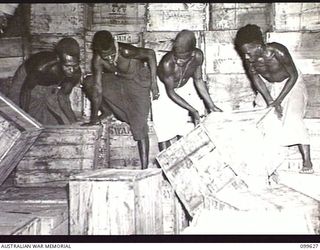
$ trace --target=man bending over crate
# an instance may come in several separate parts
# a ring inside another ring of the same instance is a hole
[[[181,136],[188,132],[187,128],[189,117],[188,112],[192,116],[194,124],[197,125],[200,121],[200,109],[204,110],[203,100],[211,112],[223,111],[217,107],[213,102],[209,94],[202,76],[203,53],[200,49],[196,48],[196,40],[195,35],[192,31],[186,30],[182,30],[175,38],[172,50],[165,54],[162,58],[158,66],[158,76],[165,86],[159,89],[165,91],[161,96],[158,101],[153,102],[153,109],[154,127],[158,137],[160,150],[166,149],[170,144],[171,137]],[[192,78],[195,85],[186,83]],[[199,91],[200,99],[197,94]]]
[[[138,147],[142,169],[148,168],[149,148],[148,125],[147,121],[150,109],[150,90],[152,91],[153,99],[159,98],[159,94],[156,79],[156,56],[153,50],[144,48],[136,47],[132,45],[118,42],[114,39],[109,31],[104,30],[96,32],[93,38],[93,49],[94,53],[92,61],[92,65],[93,75],[85,78],[83,85],[83,89],[91,103],[91,113],[90,122],[84,125],[92,125],[99,122],[98,111],[102,112],[101,116],[103,116],[111,109],[116,118],[129,124],[133,137],[138,143]],[[149,68],[143,64],[148,63]]]
[[[298,145],[303,161],[303,167],[299,173],[310,174],[314,172],[310,156],[310,146],[309,137],[303,119],[305,113],[307,102],[307,91],[300,73],[298,72],[289,52],[285,46],[276,42],[264,44],[261,28],[256,25],[248,24],[238,30],[235,40],[236,47],[244,61],[246,72],[258,93],[256,97],[255,104],[259,106],[267,105],[269,107],[274,107],[277,117],[282,120],[283,132],[284,139],[282,145],[287,146],[294,145]]]
[[[76,122],[76,117],[71,107],[69,96],[73,88],[80,82],[81,76],[81,70],[79,66],[80,50],[78,42],[72,38],[62,38],[57,44],[54,51],[42,51],[32,55],[19,67],[14,76],[12,84],[13,88],[21,88],[19,92],[19,102],[22,109],[29,113],[41,123],[50,125],[61,124],[70,124]]]

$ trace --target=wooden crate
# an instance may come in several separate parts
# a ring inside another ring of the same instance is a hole
[[[149,3],[147,7],[147,31],[180,31],[184,29],[195,30],[207,30],[207,23],[208,21],[206,13],[207,11],[208,5],[204,3]]]
[[[39,235],[40,233],[40,220],[32,215],[21,213],[15,214],[17,213],[10,213],[0,212],[0,234],[3,235]]]
[[[146,3],[95,3],[93,9],[93,18],[91,30],[95,30],[96,31],[101,30],[118,31],[125,32],[140,32],[145,30],[146,25],[145,21],[146,9]]]
[[[183,233],[192,234],[318,234],[320,226],[319,219],[319,201],[312,198],[284,185],[279,185],[261,192],[251,191],[243,189],[235,195],[234,192],[229,192],[230,190],[224,189],[219,195],[227,203],[233,206],[234,210],[226,209],[218,210],[213,207],[209,207],[198,211],[189,228],[186,228]]]
[[[254,23],[260,26],[264,30],[268,30],[270,26],[270,19],[271,3],[234,3],[230,4],[222,3],[210,3],[210,17],[209,30],[235,30],[250,23],[254,20]]]
[[[47,126],[36,142],[18,164],[15,175],[15,185],[20,187],[25,186],[42,186],[46,187],[64,186],[68,183],[68,179],[71,174],[79,173],[86,170],[98,168],[98,161],[99,157],[109,157],[100,153],[101,143],[106,142],[101,138],[102,130],[102,126],[81,127],[81,126],[72,125],[70,126]]]
[[[273,14],[272,18],[273,30],[278,31],[305,31],[309,30],[314,31],[318,31],[320,26],[319,25],[319,19],[320,3],[315,3],[309,2],[311,3],[273,3]]]
[[[234,39],[236,35],[237,30],[227,30],[225,31],[208,31],[204,32],[205,50],[204,49],[205,57],[204,55],[205,60],[206,74],[231,74],[235,73],[240,74],[245,72],[242,61],[234,46]]]
[[[75,235],[120,235],[143,234],[163,234],[161,198],[161,180],[162,178],[160,169],[135,170],[119,170],[111,169],[109,170],[96,170],[74,176],[70,179],[69,186],[70,208],[69,219],[70,217],[70,234]]]
[[[0,211],[11,214],[27,214],[35,217],[39,219],[39,230],[38,234],[43,235],[48,235],[55,234],[55,232],[57,227],[61,234],[68,234],[68,226],[66,223],[68,220],[68,209],[67,190],[64,188],[25,188],[9,187],[0,192]]]
[[[86,18],[87,14],[86,3],[73,3],[61,4],[55,3],[51,4],[47,3],[41,3],[43,4],[36,3],[38,4],[31,4],[30,17],[30,34],[41,34],[45,33],[58,34],[56,33],[65,34],[78,34],[83,32],[86,27],[87,22]]]
[[[187,213],[175,192],[169,182],[164,178],[162,181],[161,191],[162,193],[162,198],[163,220],[163,234],[180,234],[188,225],[188,217]]]
[[[159,154],[157,159],[166,176],[169,180],[180,199],[191,216],[194,216],[196,210],[203,207],[207,198],[216,198],[218,193],[222,191],[228,184],[233,190],[234,195],[237,195],[239,187],[245,186],[250,189],[257,188],[262,189],[267,187],[268,176],[284,161],[281,149],[277,144],[269,141],[275,134],[268,133],[268,137],[264,135],[269,128],[265,122],[269,120],[273,113],[263,109],[253,110],[235,112],[211,113],[203,120],[202,124],[197,127],[184,137]],[[269,148],[258,148],[266,142],[268,142]],[[252,152],[256,150],[258,152],[252,156]],[[265,117],[263,121],[260,118]]]
[[[28,114],[23,111],[11,101],[5,97],[0,93],[0,186],[10,174],[17,165],[24,155],[32,145],[38,137],[42,130],[42,126],[38,122],[31,118]]]
[[[110,150],[109,155],[109,168],[129,168],[140,169],[141,167],[139,153],[137,145],[137,141],[134,141],[129,125],[123,122],[116,121],[111,123],[107,126],[109,137],[109,146]],[[157,164],[155,159],[159,151],[157,138],[152,124],[150,121],[149,126],[149,166]]]
[[[209,93],[213,100],[216,105],[224,111],[241,110],[249,109],[253,107],[253,102],[255,98],[254,92],[251,87],[251,83],[245,74],[207,74],[207,84]]]

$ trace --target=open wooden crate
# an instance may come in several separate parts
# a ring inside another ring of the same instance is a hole
[[[0,185],[3,183],[36,140],[40,134],[43,128],[42,125],[35,120],[22,110],[15,104],[7,98],[0,93]]]

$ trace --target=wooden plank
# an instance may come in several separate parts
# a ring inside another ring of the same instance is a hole
[[[9,213],[1,212],[0,221],[0,234],[3,235],[39,235],[40,230],[40,226],[39,219],[31,215],[27,214],[24,214],[20,213],[17,217],[17,214],[13,213]]]
[[[36,122],[31,118],[24,112],[19,109],[16,105],[5,97],[0,95],[0,143],[1,147],[0,162],[0,184],[2,184],[23,157],[24,155],[34,142],[41,132],[42,128],[40,124]]]
[[[69,186],[70,208],[70,234],[75,235],[88,235],[139,234],[161,234],[163,229],[162,226],[162,213],[160,189],[161,172],[159,169],[137,170],[114,170],[96,170],[74,176],[70,179]]]
[[[181,3],[169,4],[161,3],[153,3],[148,5],[147,18],[147,31],[179,31],[184,29],[195,30],[207,30],[207,21],[206,10],[209,5],[202,3],[185,4]]]
[[[33,170],[35,169],[43,171],[48,170],[46,171],[55,170],[62,170],[60,171],[66,170],[66,165],[68,170],[80,170],[93,169],[94,167],[94,161],[96,161],[92,158],[87,159],[81,158],[76,158],[72,159],[68,158],[64,159],[51,159],[50,157],[43,159],[35,157],[36,158],[25,156],[19,163],[19,170],[17,171]]]
[[[0,54],[0,58],[17,57],[23,57],[22,42],[22,41],[21,37],[9,37],[5,38],[1,38],[0,41],[0,45],[1,49]]]
[[[58,169],[47,171],[49,170],[40,170],[34,169],[36,170],[32,170],[16,171],[15,175],[14,184],[14,185],[18,187],[65,187],[67,186],[70,175],[81,173],[82,171],[78,169],[77,170],[63,169]]]
[[[65,188],[57,187],[50,188],[46,188],[40,187],[42,188],[26,187],[22,188],[16,187],[8,187],[0,192],[0,204],[7,203],[17,203],[17,202],[21,203],[48,204],[67,204],[67,191]]]

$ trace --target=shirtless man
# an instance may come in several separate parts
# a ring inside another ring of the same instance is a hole
[[[200,120],[199,111],[189,104],[187,100],[183,99],[177,92],[176,90],[183,87],[187,83],[190,78],[192,78],[195,86],[206,105],[210,111],[221,112],[222,110],[217,107],[213,102],[209,94],[202,76],[203,53],[200,49],[196,48],[196,39],[194,33],[188,30],[183,30],[178,33],[175,39],[172,51],[169,52],[163,56],[158,66],[158,71],[157,71],[159,79],[164,83],[167,95],[171,100],[182,108],[189,111],[193,119],[195,125],[199,124]],[[160,151],[170,146],[170,140],[160,141],[159,145]],[[175,121],[170,121],[170,123],[175,123]],[[165,111],[170,113],[170,110]],[[178,130],[176,135],[179,135]]]
[[[80,82],[81,74],[81,70],[79,66],[80,50],[78,42],[72,38],[62,38],[57,44],[54,51],[47,51],[39,52],[30,56],[18,69],[14,78],[22,81],[22,85],[20,93],[20,106],[28,113],[31,99],[31,93],[34,88],[39,85],[44,86],[58,85],[57,98],[59,110],[52,110],[58,117],[62,110],[62,114],[59,116],[64,116],[68,119],[59,118],[61,124],[70,124],[76,122],[76,117],[71,107],[69,96],[73,88]],[[20,83],[13,81],[13,85],[19,85]],[[17,74],[22,74],[22,77],[17,77]]]
[[[285,46],[276,42],[264,44],[262,33],[259,26],[249,24],[239,29],[236,36],[235,41],[236,47],[243,59],[247,74],[251,80],[258,93],[255,103],[259,106],[266,105],[269,107],[274,107],[278,118],[282,120],[284,141],[282,143],[284,146],[297,145],[302,156],[303,167],[299,173],[312,173],[314,172],[310,156],[310,146],[308,134],[304,124],[303,119],[307,103],[307,92],[303,80],[299,74],[289,52]]]
[[[90,121],[87,125],[92,125],[99,122],[98,111],[106,112],[110,107],[116,118],[129,124],[134,140],[137,141],[141,164],[142,169],[147,169],[149,160],[149,148],[148,125],[147,121],[150,109],[150,91],[152,91],[153,99],[159,98],[159,94],[156,79],[156,56],[154,51],[150,49],[136,47],[132,45],[118,42],[114,39],[109,31],[104,30],[96,32],[93,38],[93,49],[94,53],[92,61],[93,76],[89,76],[84,80],[83,89],[91,103],[91,114]],[[149,67],[145,67],[144,63],[147,63]]]

